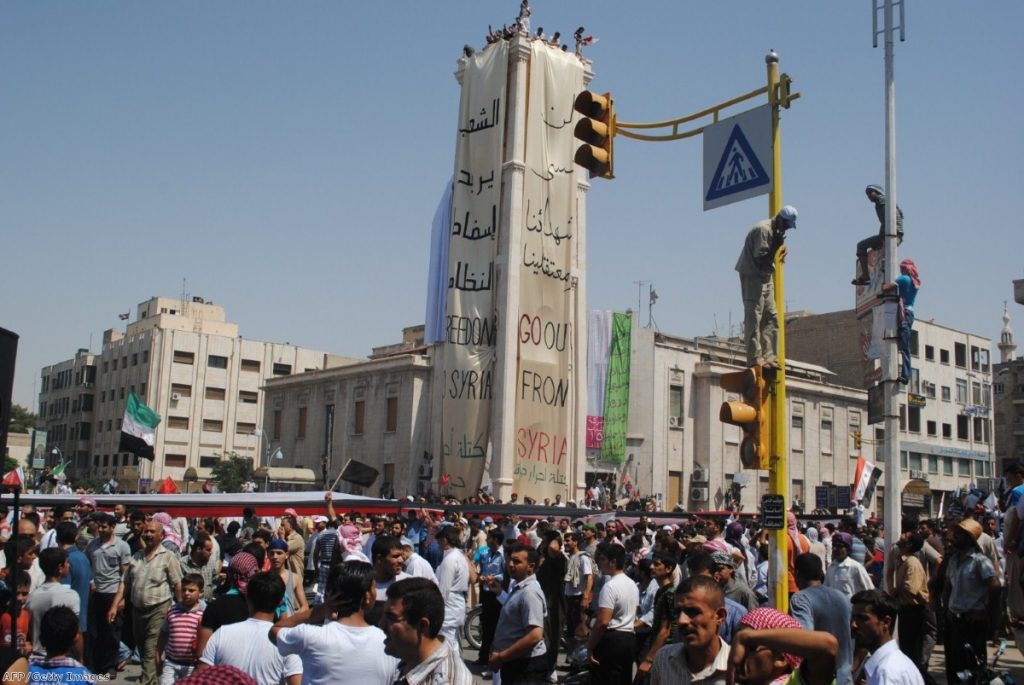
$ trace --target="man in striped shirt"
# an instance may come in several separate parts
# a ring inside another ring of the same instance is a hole
[[[198,660],[196,650],[198,634],[206,604],[202,599],[205,583],[203,576],[196,573],[189,573],[183,576],[181,584],[181,601],[175,603],[169,608],[158,639],[156,656],[161,685],[168,685],[189,675],[193,671]]]

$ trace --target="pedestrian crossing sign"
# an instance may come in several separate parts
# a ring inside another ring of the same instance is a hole
[[[773,184],[771,173],[771,113],[769,104],[720,121],[706,128],[704,132],[704,210],[711,209],[769,192]]]

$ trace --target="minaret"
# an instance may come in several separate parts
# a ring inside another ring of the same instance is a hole
[[[1016,346],[1013,340],[1013,334],[1009,324],[1010,318],[1006,306],[1006,302],[1004,301],[1003,325],[998,346],[1000,351],[1000,362],[1004,363],[1012,361]]]

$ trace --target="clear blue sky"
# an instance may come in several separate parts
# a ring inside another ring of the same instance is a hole
[[[464,43],[483,46],[486,27],[512,21],[519,2],[101,2],[40,2],[6,2],[0,12],[0,210],[3,244],[1,325],[21,334],[14,401],[33,407],[39,369],[89,345],[98,353],[103,329],[124,325],[116,317],[151,296],[189,292],[223,304],[246,338],[283,341],[355,357],[399,338],[401,327],[423,322],[430,218],[452,169],[459,90],[452,74]],[[789,238],[788,308],[827,312],[853,306],[854,242],[878,229],[862,187],[883,181],[883,54],[872,47],[870,2],[636,2],[536,0],[532,24],[568,36],[581,24],[600,41],[586,52],[594,62],[595,88],[614,92],[620,120],[649,121],[684,115],[764,85],[764,53],[774,47],[802,96],[783,117],[784,200],[800,208],[799,229]],[[996,339],[1007,298],[1019,336],[1024,340],[1024,309],[1012,303],[1011,279],[1023,277],[1019,201],[1024,184],[1020,28],[1024,23],[1024,2],[909,1],[907,42],[897,46],[897,178],[907,235],[901,254],[916,259],[924,281],[917,316]],[[594,183],[589,197],[589,304],[593,309],[636,307],[636,280],[651,280],[661,296],[654,313],[661,331],[688,336],[728,330],[742,318],[734,263],[747,227],[768,213],[764,197],[703,213],[700,140],[655,144],[617,140],[615,181]]]

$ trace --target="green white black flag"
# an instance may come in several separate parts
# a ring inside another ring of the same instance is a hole
[[[155,412],[142,403],[133,392],[129,394],[122,423],[119,451],[131,452],[152,462],[155,458],[153,447],[155,443],[155,430],[161,419]]]

